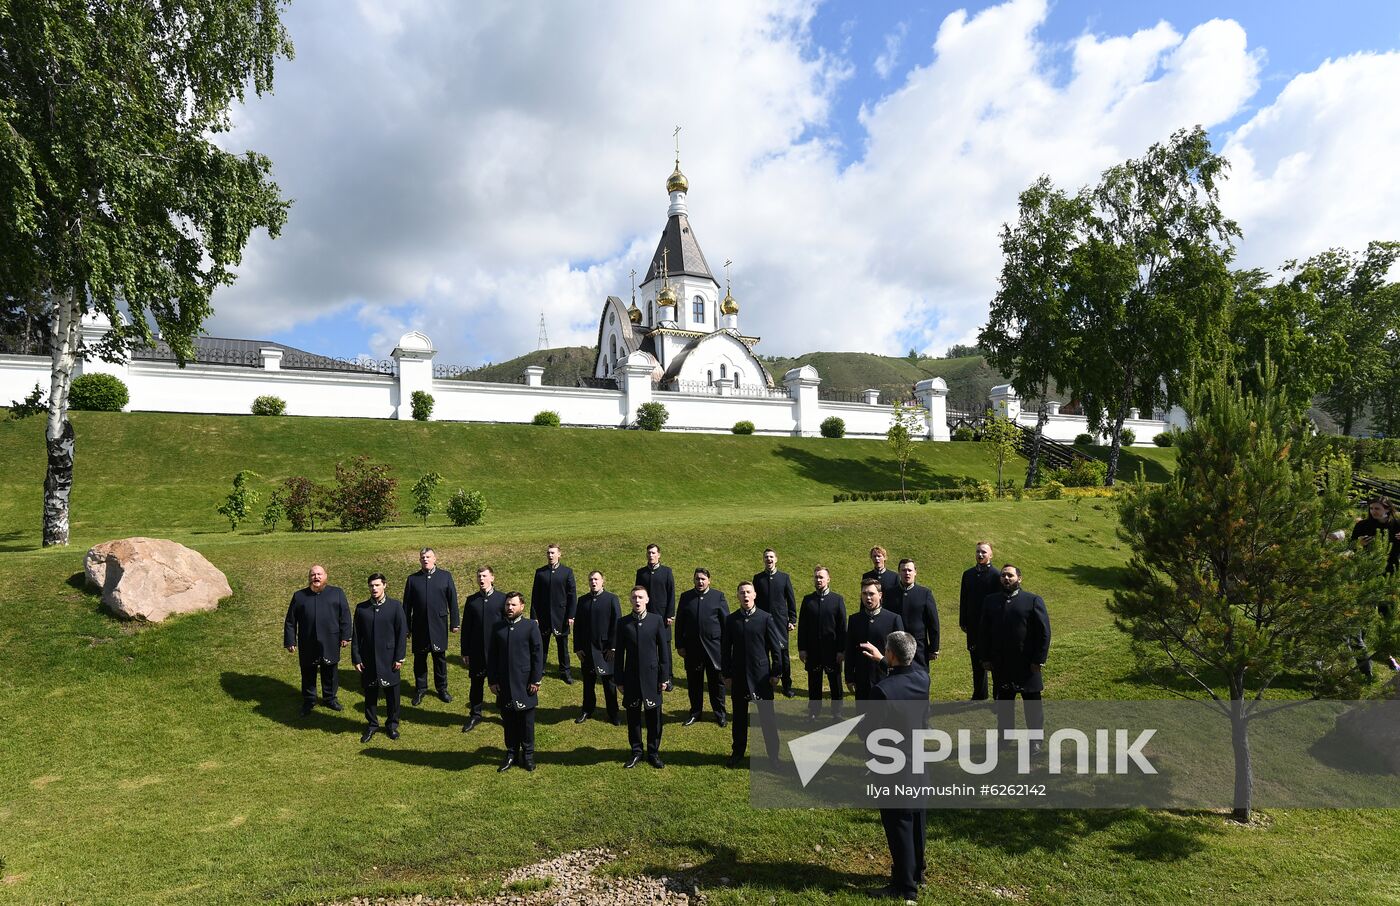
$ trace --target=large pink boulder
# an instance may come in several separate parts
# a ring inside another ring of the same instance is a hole
[[[132,619],[159,622],[174,614],[215,610],[220,600],[233,594],[226,577],[200,553],[170,540],[134,537],[106,542],[92,547],[85,556],[85,572],[89,584],[101,590],[103,604],[116,615]]]

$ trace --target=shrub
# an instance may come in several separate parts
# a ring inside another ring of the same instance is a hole
[[[1081,433],[1076,436],[1073,442],[1074,446],[1092,446],[1096,445],[1096,440],[1091,434],[1085,433]]]
[[[257,474],[249,470],[241,470],[234,477],[232,490],[215,510],[230,521],[230,531],[235,531],[239,523],[248,518],[253,504],[257,502],[259,495],[249,485],[249,480]]]
[[[278,524],[286,514],[283,488],[275,488],[269,497],[269,501],[262,518],[262,524],[265,531],[270,532],[275,531]]]
[[[47,402],[45,393],[37,382],[33,389],[23,401],[12,401],[10,405],[9,418],[13,420],[23,419],[47,410]]]
[[[555,411],[551,410],[542,410],[533,417],[531,424],[536,426],[555,427],[559,427],[561,423],[560,415]]]
[[[670,417],[666,408],[662,403],[653,401],[638,406],[636,424],[640,429],[650,431],[660,431]]]
[[[412,419],[419,421],[426,421],[430,418],[435,402],[433,395],[424,391],[418,390],[412,392],[410,399],[411,403]]]
[[[840,438],[844,437],[846,428],[844,420],[839,417],[834,416],[830,416],[821,423],[820,428],[821,436],[829,438]]]
[[[477,525],[483,520],[486,508],[485,496],[479,491],[466,491],[459,488],[450,498],[446,507],[446,514],[455,526]]]
[[[361,455],[348,462],[338,462],[336,466],[336,486],[331,493],[332,508],[343,529],[352,531],[377,528],[386,521],[398,515],[395,493],[397,482],[389,473],[390,467],[386,464],[370,462],[368,457]]]
[[[435,491],[442,478],[437,471],[422,474],[411,489],[411,494],[414,499],[413,513],[421,517],[425,526],[434,509],[434,497]]]
[[[755,430],[755,426],[752,421],[742,420],[735,423],[731,430],[734,435],[752,435]]]
[[[315,530],[317,518],[324,520],[331,518],[330,505],[330,492],[328,488],[304,476],[293,476],[285,479],[279,492],[282,506],[286,517],[295,531]]]
[[[71,382],[68,408],[79,411],[120,412],[129,402],[128,389],[124,382],[116,376],[102,373],[82,374]]]
[[[252,414],[259,416],[279,416],[285,414],[286,406],[285,400],[273,395],[262,395],[255,398],[251,407]]]
[[[1050,481],[1057,482],[1065,487],[1099,487],[1103,485],[1107,474],[1107,464],[1097,460],[1077,460],[1068,468],[1054,468],[1047,470],[1046,476]]]
[[[1156,446],[1165,448],[1174,446],[1174,435],[1169,431],[1156,434],[1153,439],[1153,442]]]
[[[1130,446],[1134,444],[1136,440],[1136,433],[1130,428],[1125,427],[1120,432],[1120,446]]]
[[[1064,495],[1064,485],[1058,481],[1051,480],[1042,488],[1042,498],[1048,500],[1060,500]]]
[[[959,442],[970,442],[975,440],[975,432],[971,427],[963,425],[952,431],[951,440]]]

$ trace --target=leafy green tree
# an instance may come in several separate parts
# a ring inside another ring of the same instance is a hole
[[[980,331],[978,344],[985,352],[988,362],[1007,376],[1021,398],[1038,400],[1038,417],[1032,441],[1025,483],[1027,487],[1038,486],[1043,429],[1048,417],[1047,398],[1054,384],[1063,381],[1073,350],[1074,338],[1069,328],[1070,294],[1074,286],[1075,251],[1084,241],[1088,206],[1085,197],[1072,197],[1054,187],[1048,177],[1042,176],[1020,195],[1018,219],[1014,225],[1004,224],[1001,231],[1003,262],[998,293],[992,303],[987,324]]]
[[[232,103],[272,88],[274,61],[293,52],[279,15],[286,0],[0,0],[0,261],[0,298],[43,299],[52,364],[49,396],[43,544],[67,544],[69,533],[69,498],[73,477],[74,433],[68,418],[68,392],[79,349],[79,322],[87,312],[101,312],[117,327],[95,354],[116,361],[134,342],[150,343],[153,322],[182,363],[193,355],[193,338],[211,312],[210,297],[216,286],[230,283],[250,233],[259,227],[276,236],[288,212],[263,155],[226,152],[212,139],[229,128]]]
[[[991,451],[997,468],[997,478],[996,495],[1002,497],[1005,487],[1003,475],[1005,465],[1018,454],[1022,436],[1022,429],[1008,418],[992,415],[984,424],[981,431],[981,438]]]
[[[223,502],[215,510],[230,521],[230,531],[236,531],[238,524],[249,517],[253,506],[259,499],[259,495],[249,484],[251,479],[259,476],[251,470],[242,470],[235,475],[232,484],[232,489]]]
[[[1277,366],[1279,377],[1276,389],[1290,410],[1300,415],[1306,412],[1316,398],[1331,382],[1335,365],[1345,353],[1345,344],[1341,336],[1326,322],[1317,295],[1294,279],[1274,280],[1265,270],[1251,269],[1232,273],[1233,296],[1229,311],[1228,337],[1236,371],[1251,389],[1258,391],[1257,376],[1266,358]]]
[[[415,481],[410,492],[414,500],[413,513],[421,517],[425,526],[435,507],[434,494],[442,479],[440,473],[433,471],[422,475]]]
[[[1114,484],[1121,450],[1121,430],[1131,407],[1147,411],[1181,401],[1204,354],[1216,351],[1224,344],[1224,318],[1232,288],[1229,266],[1239,229],[1218,207],[1218,189],[1228,163],[1212,151],[1204,128],[1176,131],[1166,144],[1153,144],[1143,157],[1107,169],[1096,187],[1080,192],[1079,205],[1066,207],[1067,214],[1083,211],[1071,272],[1069,328],[1073,358],[1066,370],[1066,389],[1084,404],[1090,428],[1111,438],[1106,484]]]
[[[1235,759],[1235,818],[1249,820],[1253,782],[1248,733],[1251,722],[1288,704],[1269,703],[1265,695],[1287,674],[1318,696],[1356,694],[1355,654],[1347,640],[1375,618],[1374,603],[1386,590],[1383,552],[1351,552],[1327,533],[1352,527],[1352,509],[1346,495],[1351,473],[1345,461],[1319,478],[1319,461],[1307,455],[1303,422],[1274,391],[1276,371],[1269,365],[1259,379],[1260,393],[1250,392],[1221,368],[1187,399],[1190,427],[1179,435],[1176,475],[1165,484],[1149,485],[1141,477],[1119,501],[1121,531],[1131,550],[1128,580],[1109,605],[1119,627],[1131,636],[1138,665],[1169,691],[1204,699],[1230,721]],[[1183,680],[1194,693],[1179,692]]]
[[[901,486],[901,502],[907,501],[906,482],[907,467],[914,454],[915,438],[919,432],[921,419],[920,410],[908,408],[897,401],[893,404],[892,421],[887,433],[886,442],[898,464]]]

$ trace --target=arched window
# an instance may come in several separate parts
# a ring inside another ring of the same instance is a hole
[[[647,323],[655,323],[654,314],[653,302],[648,301],[647,314]]]
[[[727,367],[725,364],[721,364],[720,369],[720,378],[723,382],[727,377]]]
[[[713,385],[714,381],[713,372],[712,370],[707,370],[707,384]]]
[[[734,373],[734,383],[735,387],[740,386],[741,382],[741,370],[736,369]]]
[[[617,351],[616,336],[612,334],[609,338],[609,343],[610,357],[612,362],[612,366],[615,370],[617,361]]]
[[[696,295],[693,299],[692,311],[693,319],[696,323],[705,323],[705,301],[702,296]]]

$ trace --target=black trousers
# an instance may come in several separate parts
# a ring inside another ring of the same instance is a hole
[[[1018,695],[1023,699],[1024,705],[1026,728],[1033,730],[1043,730],[1044,722],[1042,698],[1043,682],[1038,673],[1032,673],[1030,677],[1021,681],[1003,681],[993,673],[993,697],[998,703],[996,707],[999,740],[1005,741],[1004,731],[1015,728],[1015,700]]]
[[[427,662],[430,654],[431,656],[435,691],[445,694],[448,690],[447,657],[445,652],[433,651],[414,652],[414,666],[415,690],[419,693],[426,693],[428,686]]]
[[[377,681],[365,688],[365,712],[369,727],[378,728],[380,724],[377,708],[381,691],[384,697],[386,708],[386,724],[388,729],[396,729],[399,725],[401,693],[401,688],[399,682],[389,686],[380,686]]]
[[[842,670],[840,666],[813,666],[810,660],[807,672],[808,686],[809,712],[814,714],[819,712],[822,698],[823,679],[824,675],[831,693],[833,713],[840,713],[841,703],[844,698],[844,690],[842,682]]]
[[[892,860],[891,885],[895,892],[907,899],[917,899],[918,882],[925,868],[926,811],[922,809],[881,809],[881,819],[885,832]]]
[[[708,686],[709,700],[713,711],[717,714],[725,712],[723,679],[718,668],[713,666],[708,659],[703,657],[695,662],[687,660],[686,665],[687,690],[692,714],[699,714],[703,711],[704,693]]]
[[[603,688],[607,714],[610,720],[618,715],[617,693],[615,679],[611,674],[600,676],[590,654],[582,651],[579,653],[583,684],[582,711],[585,715],[590,714],[595,710],[597,704],[596,685],[601,682]]]
[[[732,742],[732,755],[741,756],[746,754],[749,731],[749,717],[751,700],[746,689],[735,689],[732,698],[731,718]],[[761,698],[751,703],[756,706],[767,757],[771,760],[777,760],[780,751],[774,711],[774,700]]]
[[[556,643],[558,662],[561,670],[567,673],[571,668],[571,661],[569,649],[569,637],[567,633],[562,635],[554,636],[552,632],[541,626],[541,631],[544,636],[543,643],[542,657],[545,664],[548,663],[550,648],[549,640],[552,636]]]
[[[979,655],[974,648],[969,638],[968,646],[971,668],[973,691],[972,700],[986,700],[989,696],[987,671]]]
[[[662,712],[660,706],[652,709],[644,709],[640,704],[626,708],[628,740],[632,754],[640,756],[644,753],[642,737],[642,726],[645,722],[646,738],[645,754],[650,756],[659,754],[659,749],[662,733]]]
[[[302,697],[304,703],[314,705],[317,700],[317,676],[319,672],[321,687],[325,701],[336,701],[338,694],[338,664],[319,664],[316,659],[300,659]]]
[[[505,747],[508,754],[515,754],[522,758],[533,758],[535,747],[535,708],[524,709],[502,708],[502,718]]]
[[[478,676],[473,674],[470,679],[469,700],[469,716],[479,718],[483,716],[483,710],[486,681],[485,674]]]
[[[789,647],[785,645],[782,649],[781,656],[781,688],[785,694],[790,694],[792,690],[791,661],[790,651]]]

